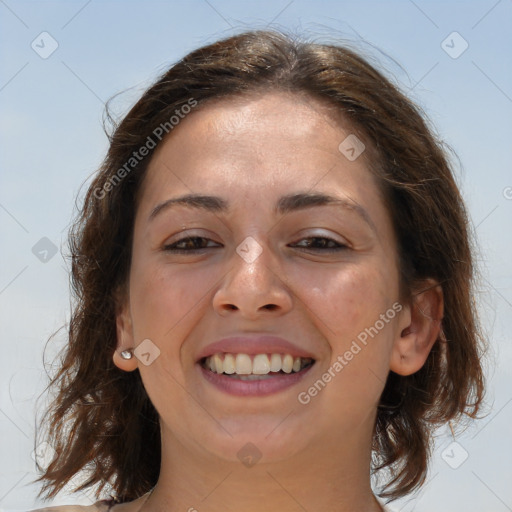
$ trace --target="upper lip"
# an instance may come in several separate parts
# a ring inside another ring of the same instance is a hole
[[[230,353],[235,354],[242,353],[250,355],[279,353],[280,354],[289,354],[294,357],[310,358],[314,359],[313,355],[308,351],[285,339],[277,336],[261,335],[259,336],[235,336],[221,339],[206,346],[201,350],[197,357],[197,361],[213,355],[217,353]]]

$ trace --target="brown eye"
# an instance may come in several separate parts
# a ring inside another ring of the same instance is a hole
[[[179,240],[171,244],[165,245],[162,249],[167,252],[180,253],[192,253],[203,250],[209,248],[207,246],[208,242],[216,243],[204,237],[192,236],[194,237],[186,237]]]
[[[295,244],[296,247],[317,251],[330,252],[334,252],[346,249],[348,248],[347,245],[340,243],[333,239],[325,237],[309,237],[301,240],[299,243]],[[306,244],[301,243],[306,241]]]

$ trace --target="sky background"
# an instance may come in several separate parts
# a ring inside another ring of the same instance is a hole
[[[325,41],[349,42],[394,77],[402,89],[425,110],[441,138],[454,149],[454,171],[467,203],[479,248],[477,256],[482,276],[475,296],[489,341],[487,415],[452,441],[448,428],[438,433],[427,484],[414,496],[394,503],[395,510],[423,512],[512,512],[512,345],[511,341],[512,319],[512,1],[306,1],[302,0],[242,1],[214,0],[166,1],[0,1],[0,240],[0,341],[0,511],[28,510],[42,504],[36,500],[38,484],[30,484],[36,475],[33,457],[36,400],[45,387],[43,352],[48,337],[69,319],[68,261],[64,258],[66,235],[80,188],[100,164],[108,145],[101,122],[106,99],[126,90],[113,104],[121,116],[158,74],[195,48],[246,29],[271,27],[289,30]],[[47,345],[47,359],[58,352],[65,339],[63,332]],[[57,503],[92,503],[89,495],[61,496]]]

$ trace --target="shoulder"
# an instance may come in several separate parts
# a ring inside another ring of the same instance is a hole
[[[95,504],[87,506],[74,505],[64,506],[53,506],[30,511],[28,512],[108,512],[113,504],[111,500],[103,500],[95,503]]]

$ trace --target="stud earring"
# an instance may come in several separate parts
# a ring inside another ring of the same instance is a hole
[[[131,349],[128,349],[121,352],[121,357],[126,360],[130,360],[133,356],[133,353]]]

